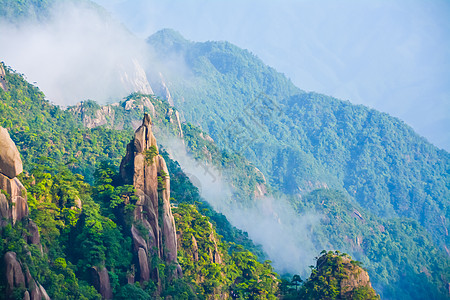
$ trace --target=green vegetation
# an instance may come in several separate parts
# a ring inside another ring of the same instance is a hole
[[[360,263],[352,260],[348,255],[330,251],[318,258],[316,267],[312,268],[311,277],[307,280],[299,291],[297,297],[300,299],[355,299],[375,300],[380,298],[370,285],[369,279],[364,270],[360,267]]]
[[[132,186],[121,183],[116,171],[134,127],[139,125],[144,112],[151,114],[155,135],[182,136],[191,155],[199,162],[211,166],[227,178],[235,189],[234,200],[249,206],[255,199],[255,191],[262,186],[275,194],[287,195],[300,214],[315,211],[323,216],[319,226],[313,228],[313,242],[317,249],[330,248],[345,250],[364,263],[375,287],[385,298],[406,299],[424,298],[437,299],[446,297],[450,275],[448,255],[442,250],[449,245],[449,154],[431,145],[399,120],[373,110],[329,97],[300,90],[281,74],[266,66],[252,54],[227,43],[191,43],[172,31],[165,30],[151,37],[148,42],[155,47],[162,62],[173,53],[183,56],[192,74],[188,81],[176,72],[165,74],[169,88],[187,123],[178,124],[175,109],[165,100],[150,95],[132,94],[117,105],[108,105],[113,114],[105,115],[107,124],[90,129],[100,105],[92,101],[86,101],[65,111],[47,102],[41,92],[7,67],[6,77],[9,87],[7,92],[0,89],[0,125],[8,129],[23,157],[26,173],[21,178],[28,190],[30,216],[40,229],[44,254],[23,240],[26,222],[2,229],[1,254],[13,250],[54,299],[98,299],[99,295],[88,283],[87,272],[93,267],[108,267],[115,298],[150,298],[158,287],[154,285],[127,285],[127,276],[133,275],[129,227],[132,221],[130,214],[137,200]],[[177,228],[181,236],[180,262],[186,270],[184,278],[171,281],[168,276],[171,266],[159,265],[158,269],[163,282],[161,296],[194,299],[227,292],[237,297],[271,299],[277,292],[277,279],[261,250],[242,232],[231,226],[224,216],[216,212],[202,200],[198,192],[178,165],[162,150],[171,175],[171,200],[176,207]],[[297,296],[299,292],[306,297],[337,297],[341,262],[333,257],[331,267],[324,270],[331,276],[315,276],[323,271],[317,269],[301,288],[297,277],[281,283],[279,288]],[[371,291],[363,287],[352,294],[354,299],[371,297]],[[146,153],[149,162],[158,154],[155,148]],[[164,189],[164,173],[158,176],[160,192]],[[194,238],[197,244],[199,259],[195,259]],[[214,254],[218,254],[222,262],[218,263]],[[80,249],[73,249],[72,244],[80,245]],[[29,249],[32,257],[25,255]]]
[[[207,217],[201,215],[193,205],[181,204],[173,210],[177,226],[177,233],[180,237],[181,243],[178,255],[184,274],[184,280],[194,287],[195,293],[200,295],[220,297],[227,294],[235,295],[241,299],[274,299],[278,289],[278,281],[269,261],[259,263],[255,255],[241,247],[235,248],[230,255],[227,250],[230,245],[221,241]]]
[[[299,212],[304,212],[312,209],[324,215],[320,226],[315,227],[314,234],[314,241],[317,248],[333,247],[342,251],[352,252],[354,257],[363,262],[368,271],[372,282],[376,288],[384,287],[383,293],[390,295],[397,299],[412,299],[428,297],[435,299],[445,298],[447,278],[450,278],[450,267],[446,254],[439,250],[426,230],[414,219],[401,218],[383,219],[364,211],[360,206],[353,202],[343,192],[324,189],[320,189],[310,193],[300,200],[297,200],[297,208]],[[413,285],[415,289],[413,290],[406,288]]]
[[[300,201],[305,208],[317,208],[315,203],[324,197],[337,208],[333,216],[328,216],[329,210],[325,207],[325,219],[350,221],[334,222],[332,226],[323,221],[317,231],[316,248],[342,248],[365,262],[375,286],[383,291],[383,297],[400,299],[425,298],[445,294],[449,275],[445,268],[449,261],[444,249],[449,245],[448,225],[450,221],[449,201],[450,197],[449,182],[450,157],[448,153],[433,146],[398,119],[365,107],[315,93],[306,93],[294,87],[288,79],[266,66],[252,54],[226,42],[214,42],[196,43],[188,41],[172,30],[163,30],[150,37],[147,42],[154,47],[160,61],[170,60],[173,55],[183,57],[191,76],[182,78],[178,73],[169,71],[163,74],[175,104],[188,122],[199,125],[214,140],[219,148],[244,156],[265,175],[267,182],[275,193],[288,195],[294,203]],[[348,217],[349,212],[343,209],[351,202],[363,218],[370,216],[374,222],[390,229],[388,238],[385,242],[371,241],[375,227],[354,225]],[[327,196],[316,197],[315,189],[331,188]],[[360,232],[359,239],[366,243],[359,243],[355,232]],[[236,197],[247,203],[248,197]]]
[[[147,163],[148,164],[152,164],[153,162],[154,157],[158,155],[158,150],[156,146],[151,146],[149,149],[144,151],[145,159],[145,160]]]

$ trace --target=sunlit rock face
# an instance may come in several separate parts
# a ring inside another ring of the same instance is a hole
[[[152,122],[149,115],[145,114],[142,124],[136,131],[134,138],[127,147],[127,153],[121,163],[120,172],[125,182],[134,185],[138,199],[134,213],[134,223],[131,229],[135,251],[138,259],[139,270],[137,280],[144,282],[150,279],[159,282],[159,277],[157,269],[152,263],[152,259],[161,259],[167,264],[176,264],[176,276],[181,275],[181,269],[177,262],[177,245],[175,224],[170,205],[170,179],[165,161],[158,153],[157,143],[152,131]],[[135,224],[143,225],[145,232],[136,228]]]

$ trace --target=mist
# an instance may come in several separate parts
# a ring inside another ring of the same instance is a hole
[[[299,215],[286,199],[270,197],[257,197],[253,204],[244,205],[233,197],[233,188],[216,168],[212,166],[195,160],[186,153],[185,146],[181,140],[162,137],[158,136],[158,139],[167,151],[172,159],[176,160],[194,185],[198,188],[203,198],[217,211],[225,215],[232,225],[246,232],[255,244],[261,245],[271,261],[274,268],[279,273],[299,274],[304,277],[309,275],[309,266],[315,263],[314,258],[321,251],[314,246],[313,239],[314,227],[320,223],[321,215],[313,210]]]
[[[152,92],[145,75],[145,43],[133,35],[101,9],[87,3],[74,3],[66,1],[53,6],[48,20],[40,23],[31,21],[14,24],[0,22],[0,59],[17,71],[24,74],[28,80],[38,86],[51,102],[64,106],[71,105],[83,100],[90,99],[103,103],[119,99],[135,91]]]

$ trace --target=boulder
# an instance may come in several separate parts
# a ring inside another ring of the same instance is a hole
[[[46,291],[42,285],[38,284],[38,287],[41,295],[41,299],[46,300],[51,300],[49,296]]]
[[[44,299],[45,300],[51,300],[47,293],[45,289],[32,277],[27,267],[23,268],[21,264],[17,259],[17,256],[15,252],[7,252],[4,256],[4,268],[6,280],[6,299],[10,298],[14,290],[18,288],[22,288],[26,289],[23,296],[23,299],[38,300]]]
[[[28,208],[26,195],[27,193],[21,182],[16,178],[11,179],[7,176],[0,174],[0,189],[4,190],[9,195],[9,199],[7,199],[8,207],[5,203],[3,197],[0,201],[2,217],[4,214],[6,218],[12,221],[13,225],[17,221],[22,219],[28,215]],[[7,208],[7,211],[4,210]]]
[[[108,270],[104,267],[99,268],[95,266],[91,268],[91,278],[93,285],[101,295],[103,300],[104,299],[112,299],[112,290],[110,284]]]
[[[147,252],[142,248],[139,248],[138,252],[139,268],[139,272],[140,276],[139,276],[141,284],[144,282],[148,281],[150,278],[150,273],[148,260],[147,256]]]
[[[18,175],[23,172],[23,167],[19,152],[18,151],[16,146],[10,137],[10,136],[6,128],[0,127],[0,173],[1,173],[12,179]]]
[[[1,193],[0,194],[0,227],[3,227],[7,225],[10,218],[9,208],[9,204],[7,199],[5,195]]]
[[[29,296],[31,300],[33,300],[50,299],[45,290],[41,285],[37,283],[31,275],[29,270],[26,266],[25,269],[25,276],[26,280],[27,290],[30,291]]]
[[[147,244],[145,240],[141,235],[134,225],[133,224],[131,230],[134,246],[135,251],[138,251],[140,247],[141,248],[145,248],[143,249],[147,252],[148,251]]]
[[[29,220],[27,227],[28,231],[27,242],[29,244],[37,245],[41,252],[41,254],[43,254],[43,250],[42,245],[40,242],[40,236],[38,228],[36,224],[31,220]]]
[[[18,151],[8,132],[5,128],[0,127],[0,189],[7,193],[7,197],[4,195],[0,195],[0,226],[5,226],[9,221],[14,225],[17,220],[21,220],[28,215],[28,209],[26,191],[21,182],[15,177],[23,171],[22,162]]]
[[[30,295],[31,294],[27,291],[25,291],[24,295],[23,300],[31,300]]]
[[[24,274],[22,270],[22,267],[18,260],[15,252],[7,252],[4,256],[5,271],[7,288],[6,289],[7,294],[10,295],[15,288],[19,288],[21,287],[26,288],[26,283]]]
[[[192,249],[194,262],[195,261],[197,262],[199,259],[198,248],[198,244],[195,237],[194,236],[193,234],[192,237]]]

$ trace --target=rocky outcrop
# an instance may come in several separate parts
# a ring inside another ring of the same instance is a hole
[[[141,116],[145,111],[149,111],[152,116],[155,116],[156,112],[155,108],[150,99],[150,96],[136,96],[119,103],[115,103],[99,107],[97,104],[93,104],[91,101],[81,102],[70,108],[69,111],[81,121],[86,128],[94,128],[100,126],[121,130],[130,126],[134,129],[138,128],[141,125],[140,116],[138,121],[136,115]]]
[[[372,289],[370,278],[367,272],[361,268],[357,266],[353,268],[349,268],[345,271],[348,277],[342,279],[340,284],[341,290],[341,294],[344,299],[349,299],[355,290],[361,287],[366,287]],[[350,258],[344,258],[344,265],[350,265]]]
[[[167,264],[175,264],[179,272],[173,276],[179,275],[181,271],[177,262],[177,246],[175,224],[170,205],[170,179],[165,161],[158,153],[157,143],[152,131],[152,121],[149,115],[145,114],[142,124],[136,131],[133,141],[127,147],[127,152],[121,164],[120,173],[125,182],[134,185],[138,199],[134,213],[134,221],[137,226],[133,225],[131,229],[134,247],[139,267],[137,280],[142,282],[151,279],[159,281],[157,269],[153,267],[152,260],[157,258],[162,260]],[[136,229],[143,226],[144,230]]]
[[[209,240],[211,241],[214,247],[214,249],[209,248],[209,254],[211,261],[217,264],[221,264],[222,262],[222,258],[219,251],[218,247],[218,243],[219,243],[214,234],[214,232],[212,223],[209,222],[210,230]]]
[[[145,94],[153,94],[153,91],[146,76],[146,72],[137,59],[132,59],[132,66],[128,64],[128,69],[125,71],[125,67],[121,75],[121,81],[124,86],[129,90]]]
[[[199,258],[198,248],[198,244],[196,239],[194,235],[192,235],[192,249],[193,257],[194,261],[198,262]]]
[[[26,197],[26,190],[21,183],[17,178],[10,179],[10,178],[0,173],[0,189],[7,193],[6,197],[4,197],[1,205],[4,209],[2,209],[2,215],[0,216],[3,220],[7,220],[13,224],[27,216],[28,216],[28,207]]]
[[[79,117],[85,127],[89,128],[93,128],[104,125],[109,124],[110,120],[114,120],[115,112],[112,106],[108,105],[101,107],[91,107],[89,102],[81,102],[69,109],[74,115]]]
[[[24,289],[23,299],[38,300],[44,299],[45,300],[50,300],[50,298],[43,287],[33,279],[28,269],[23,267],[21,263],[17,260],[17,256],[15,252],[7,252],[4,256],[4,271],[6,278],[6,299],[12,299],[13,292],[17,289]]]
[[[167,99],[170,105],[173,106],[174,106],[174,104],[173,99],[165,81],[163,74],[160,71],[159,73],[159,80],[157,81],[156,88],[155,92],[159,95],[165,99]]]
[[[23,172],[22,160],[21,162],[20,154],[17,149],[14,143],[10,137],[6,128],[0,127],[0,173],[10,178],[10,179],[14,178],[18,175]]]
[[[104,299],[112,299],[113,296],[112,293],[108,271],[105,267],[101,267],[101,268],[95,266],[91,268],[91,281],[93,285],[101,295],[103,300]]]
[[[8,132],[5,128],[0,127],[0,188],[3,194],[0,198],[0,216],[2,227],[9,222],[11,222],[13,226],[17,221],[22,219],[28,215],[28,208],[26,196],[26,190],[16,176],[20,174],[23,170],[22,162],[18,151],[14,143],[11,139]]]
[[[6,78],[6,73],[5,71],[2,63],[0,63],[0,88],[4,90],[4,91],[8,91],[8,88]]]
[[[25,277],[23,273],[21,264],[17,261],[16,257],[16,253],[12,252],[7,252],[4,256],[5,272],[7,283],[7,293],[12,293],[13,289],[16,288],[25,287]]]
[[[148,281],[150,278],[150,272],[149,267],[147,254],[146,250],[143,249],[145,248],[139,248],[138,253],[139,269],[140,273],[139,275],[141,283],[144,282]]]
[[[354,261],[348,256],[345,254],[335,254],[331,251],[318,258],[316,268],[317,272],[311,276],[305,284],[305,288],[309,286],[314,282],[322,286],[324,281],[320,278],[325,278],[325,282],[337,282],[339,290],[339,299],[354,299],[354,296],[363,294],[365,299],[379,299],[375,291],[372,287],[368,273],[364,269],[360,267],[358,262]]]

